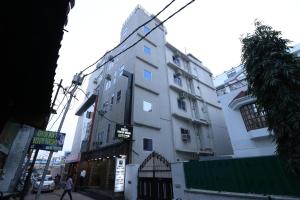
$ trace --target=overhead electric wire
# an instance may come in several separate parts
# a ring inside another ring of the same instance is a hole
[[[61,85],[57,83],[53,83],[59,86],[57,87],[62,87],[64,96],[63,98],[59,103],[57,108],[56,109],[57,111],[63,102],[66,97],[68,101],[68,99],[66,95],[68,92],[69,94],[69,89],[71,88],[73,84],[71,84],[71,86],[65,88]],[[48,123],[52,120],[55,114],[52,114],[50,118]]]
[[[78,87],[77,89],[78,89],[84,94],[86,98],[90,98],[89,97],[82,89]]]
[[[73,83],[67,88],[69,89],[65,89],[63,86],[64,93],[64,97],[63,99],[66,98],[67,99],[67,103],[65,104],[64,105],[64,106],[61,111],[57,118],[56,119],[51,126],[49,130],[51,130],[54,125],[58,120],[66,107],[68,103],[69,99],[68,99],[67,95],[69,92],[69,91],[73,85]],[[59,106],[61,105],[63,101],[64,100],[62,100],[60,105]],[[75,85],[74,87],[76,87]],[[58,110],[59,107],[57,109]]]
[[[128,50],[133,47],[145,38],[152,32],[167,21],[171,18],[175,16],[178,13],[184,9],[196,0],[191,0],[190,2],[186,4],[175,12],[168,17],[164,20],[162,21],[148,32],[148,33],[143,36],[138,40],[134,43],[125,49],[114,56],[109,60],[100,65],[99,67],[95,69],[91,72],[83,75],[83,78],[93,73],[109,62],[113,59],[117,57],[122,54]]]
[[[81,73],[82,73],[88,69],[96,64],[103,58],[108,54],[113,51],[120,46],[126,41],[136,32],[142,27],[149,23],[151,21],[158,17],[163,11],[167,9],[170,5],[176,1],[177,0],[173,0],[168,4],[161,10],[155,15],[150,19],[145,22],[132,31],[129,35],[116,46],[112,49],[107,52],[100,58],[92,64],[87,67],[80,72]]]
[[[62,109],[56,120],[54,121],[49,130],[51,130],[54,125],[58,120],[66,107],[67,103],[66,103]]]

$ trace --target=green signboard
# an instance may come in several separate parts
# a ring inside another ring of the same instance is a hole
[[[31,148],[44,150],[53,151],[58,151],[62,150],[64,142],[65,136],[65,134],[56,132],[41,130],[39,130],[35,132],[35,133],[31,143]]]

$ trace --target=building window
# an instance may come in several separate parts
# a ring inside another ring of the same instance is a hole
[[[147,55],[151,55],[151,48],[148,47],[144,45],[144,53]]]
[[[103,111],[107,112],[108,104],[109,104],[108,101],[105,101],[103,105]]]
[[[144,69],[144,77],[145,79],[150,81],[152,78],[152,73],[149,71]]]
[[[178,56],[172,56],[172,59],[175,64],[179,66],[180,66],[180,61]]]
[[[186,111],[186,104],[184,100],[182,99],[177,99],[178,107],[178,108],[183,110]]]
[[[92,117],[92,115],[93,113],[89,111],[87,111],[86,114],[86,118],[91,119]]]
[[[114,102],[114,93],[111,98],[110,107],[110,111],[112,111],[112,107]]]
[[[181,129],[181,138],[183,142],[190,142],[191,139],[190,136],[189,130],[182,128]]]
[[[120,89],[117,93],[117,98],[116,103],[119,103],[121,98],[121,91]]]
[[[143,30],[144,34],[148,34],[146,33],[150,32],[150,28],[146,26],[144,26]]]
[[[123,72],[125,68],[125,66],[123,64],[119,70],[119,76],[122,76]]]
[[[116,82],[117,75],[117,71],[114,72],[113,84],[117,83]]]
[[[150,139],[144,138],[143,141],[143,149],[146,151],[152,151],[153,149],[152,143],[152,139]]]
[[[102,144],[102,138],[104,134],[104,131],[101,131],[101,132],[97,134],[97,139],[96,137],[97,142],[96,140],[97,144]]]
[[[111,86],[111,80],[107,80],[105,87],[105,90],[108,90]]]
[[[248,131],[261,128],[267,127],[265,112],[258,110],[257,106],[254,102],[253,104],[248,104],[241,107],[240,110],[243,120],[247,130]]]
[[[179,75],[175,74],[173,75],[174,83],[180,86],[182,86],[182,80]]]
[[[109,141],[109,136],[111,124],[108,124],[107,132],[106,143],[110,142]]]
[[[146,101],[143,101],[143,110],[146,112],[152,112],[152,104]]]
[[[111,61],[110,63],[109,61],[108,67],[108,71],[109,71],[113,68],[114,64],[115,63]]]

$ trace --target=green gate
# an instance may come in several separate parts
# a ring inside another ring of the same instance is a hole
[[[283,161],[276,156],[266,156],[264,157],[242,158],[221,160],[199,161],[192,161],[184,163],[184,169],[187,188],[191,188],[208,190],[221,191],[244,193],[252,193],[268,195],[279,195],[300,196],[300,180],[290,174],[287,173]]]

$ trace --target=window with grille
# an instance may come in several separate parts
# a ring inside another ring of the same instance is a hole
[[[152,139],[144,138],[143,141],[143,149],[146,151],[152,151],[153,149],[152,143]]]
[[[173,75],[174,83],[180,86],[182,86],[182,79],[179,77],[181,76],[179,76],[175,74]]]
[[[185,101],[181,99],[177,99],[178,107],[180,109],[186,111],[186,105]]]
[[[188,129],[181,128],[181,138],[183,142],[190,142],[190,141],[191,137],[190,139],[190,134]]]
[[[178,56],[172,56],[172,59],[175,64],[179,66],[180,66],[180,61]]]
[[[247,130],[248,131],[261,128],[267,127],[266,117],[265,116],[265,112],[260,110],[258,110],[257,106],[254,102],[253,104],[248,104],[241,107],[240,110],[243,120]]]
[[[121,98],[121,90],[117,92],[117,98],[116,103],[119,103]]]
[[[106,143],[110,142],[109,141],[109,136],[111,125],[112,124],[108,124],[107,131]]]
[[[114,101],[114,93],[111,98],[110,106],[110,110],[111,112],[112,108]]]

